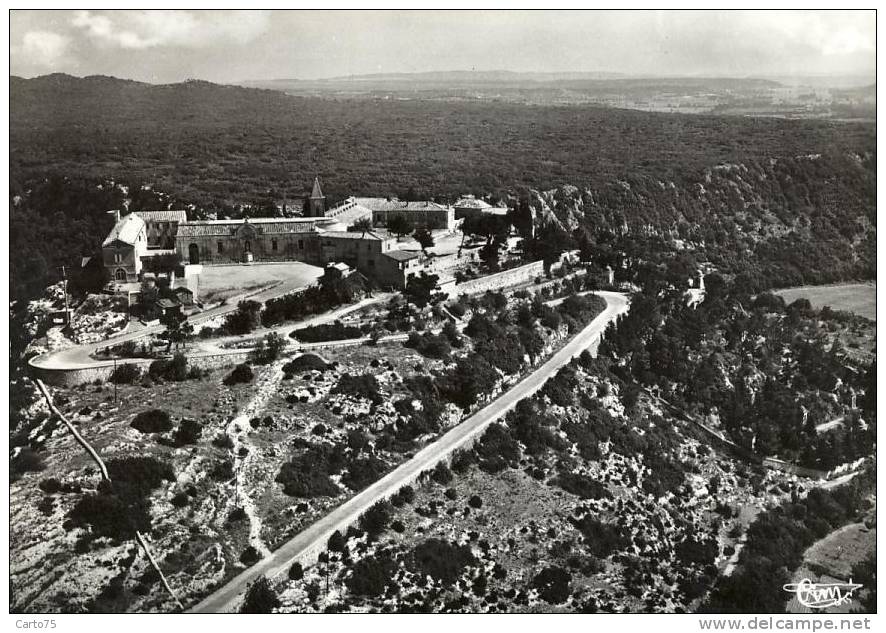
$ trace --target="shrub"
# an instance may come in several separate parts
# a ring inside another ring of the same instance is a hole
[[[471,508],[478,509],[482,507],[482,499],[477,495],[472,495],[469,499],[468,503]]]
[[[247,519],[247,515],[244,508],[238,506],[231,511],[228,516],[228,522],[232,523]]]
[[[189,498],[187,494],[183,492],[179,492],[172,497],[170,502],[174,507],[181,508],[186,506],[189,502]]]
[[[252,565],[257,562],[261,559],[261,554],[255,547],[250,545],[245,549],[240,558],[240,562],[247,566]]]
[[[397,493],[398,497],[402,500],[403,503],[412,503],[415,498],[415,492],[413,488],[409,485],[404,485]]]
[[[332,394],[339,394],[368,399],[375,404],[381,404],[383,399],[379,391],[380,388],[377,380],[373,374],[353,375],[346,373],[340,377],[338,384],[332,390]]]
[[[390,520],[392,512],[391,504],[385,501],[379,501],[369,508],[360,518],[358,523],[358,527],[366,532],[369,540],[375,540],[384,530],[387,526]]]
[[[289,374],[293,374],[305,371],[314,370],[323,372],[330,368],[330,365],[323,360],[320,356],[311,353],[307,353],[301,355],[290,361],[283,366],[284,373]]]
[[[69,513],[68,517],[75,526],[91,525],[93,534],[119,540],[127,540],[133,537],[135,531],[150,532],[151,524],[148,495],[164,481],[173,481],[175,477],[171,466],[152,457],[127,457],[108,460],[106,465],[111,482],[102,481],[97,493],[83,496]]]
[[[327,545],[327,550],[334,552],[341,552],[345,550],[346,541],[341,533],[336,529],[331,535],[328,540]]]
[[[331,474],[338,473],[345,463],[342,447],[338,446],[318,445],[308,445],[307,450],[293,457],[282,465],[275,481],[284,485],[283,492],[287,495],[304,498],[310,498],[322,496],[336,496],[340,493],[340,489],[330,478]]]
[[[294,330],[289,336],[303,342],[316,342],[340,340],[353,339],[362,337],[363,333],[358,327],[342,325],[339,321],[331,324],[325,324],[307,327]]]
[[[110,375],[110,382],[117,384],[132,384],[141,378],[141,371],[137,365],[133,364],[124,364],[118,366],[114,372]]]
[[[463,473],[467,471],[470,467],[472,465],[476,463],[476,455],[472,449],[458,449],[453,453],[451,461],[451,469],[456,472]]]
[[[513,467],[520,458],[519,446],[516,440],[512,438],[506,427],[495,422],[489,426],[476,445],[475,450],[478,457],[479,467],[487,473],[496,473],[508,467]]]
[[[301,580],[304,576],[304,571],[302,566],[300,562],[293,563],[288,572],[289,579],[294,581]]]
[[[452,473],[445,463],[439,462],[432,472],[431,475],[431,479],[438,484],[445,485],[452,481],[453,477]]]
[[[158,409],[151,409],[137,414],[132,421],[130,426],[143,433],[160,433],[168,431],[172,429],[173,425],[169,414],[162,410]]]
[[[10,470],[13,475],[18,476],[26,472],[38,472],[45,469],[45,464],[43,458],[31,448],[25,447],[20,450],[18,454],[10,463]]]
[[[224,384],[229,386],[242,383],[248,383],[252,381],[254,377],[254,374],[250,366],[246,364],[238,364],[235,368],[223,381]]]
[[[466,312],[466,308],[463,304],[459,302],[455,302],[448,306],[449,312],[458,318],[462,318]]]
[[[397,563],[388,555],[377,555],[373,557],[367,557],[360,560],[353,566],[351,574],[344,582],[351,593],[358,596],[376,597],[383,594],[386,587],[393,584],[393,578],[397,570]]]
[[[234,442],[232,438],[225,433],[219,433],[212,441],[213,446],[223,449],[232,450],[234,447]]]
[[[580,519],[570,518],[570,521],[582,535],[590,553],[599,558],[605,558],[617,550],[625,548],[630,544],[630,540],[623,535],[617,526],[602,522],[589,515],[586,515]]]
[[[180,422],[173,439],[175,446],[182,446],[192,444],[196,444],[202,433],[203,428],[201,424],[193,420],[185,419]]]
[[[581,474],[566,472],[558,475],[552,482],[564,490],[583,499],[593,499],[612,498],[611,494],[605,485],[596,480]]]
[[[280,607],[281,603],[278,597],[271,587],[270,582],[266,577],[262,576],[251,584],[248,589],[242,606],[240,610],[241,613],[270,613],[276,608]]]
[[[558,604],[562,603],[569,597],[570,589],[571,575],[565,570],[559,567],[552,566],[544,569],[536,575],[530,586],[537,589],[541,598],[551,604]]]
[[[380,478],[387,468],[386,464],[382,461],[375,457],[370,456],[353,460],[347,472],[342,478],[342,483],[355,492],[363,489]]]
[[[442,584],[450,585],[456,582],[466,567],[478,563],[467,545],[455,545],[440,539],[433,538],[425,541],[414,548],[407,558],[407,566],[410,570],[423,576],[428,575]]]
[[[49,478],[40,481],[38,485],[40,489],[44,492],[48,494],[53,494],[62,491],[62,484],[58,479],[54,478]]]
[[[152,378],[173,381],[185,381],[189,376],[187,359],[182,353],[177,353],[170,360],[162,359],[152,362],[149,368],[148,373]]]
[[[430,333],[419,334],[413,331],[404,345],[414,349],[424,357],[447,360],[451,354],[451,348],[449,340],[444,334],[437,335]]]
[[[254,330],[260,323],[261,304],[255,301],[246,300],[239,303],[236,311],[228,315],[224,327],[231,334],[245,334]]]
[[[233,463],[230,459],[223,459],[215,463],[215,464],[209,473],[210,477],[215,480],[220,482],[229,481],[234,478]]]

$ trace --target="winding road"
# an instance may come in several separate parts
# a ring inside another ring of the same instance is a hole
[[[163,332],[166,327],[161,324],[123,333],[100,341],[71,347],[42,354],[29,360],[30,366],[49,371],[64,371],[113,366],[113,360],[98,360],[93,357],[98,350]],[[228,348],[224,346],[248,339],[257,340],[274,330],[285,337],[291,331],[297,328],[329,322],[340,318],[346,314],[374,303],[381,303],[390,299],[392,293],[380,293],[362,301],[298,322],[267,329],[261,328],[247,335],[222,337],[211,341],[194,341],[195,348],[187,353],[189,357],[211,356],[226,353],[237,354],[246,348]],[[292,284],[285,282],[247,296],[235,297],[227,303],[191,316],[188,321],[193,325],[236,311],[239,300],[247,298],[260,303],[294,292],[304,287],[304,283]],[[117,360],[118,364],[129,363],[149,363],[155,359],[127,358]]]
[[[628,299],[623,293],[597,292],[606,300],[607,308],[543,364],[493,401],[420,451],[415,456],[344,503],[285,543],[270,555],[242,572],[216,591],[188,610],[197,613],[231,612],[237,609],[249,584],[261,576],[275,577],[287,571],[292,562],[298,560],[304,562],[323,551],[330,535],[336,530],[343,531],[376,502],[390,497],[403,486],[414,481],[420,473],[433,467],[456,450],[469,444],[492,423],[500,419],[521,400],[532,395],[557,371],[586,349],[595,353],[600,337],[609,323],[629,308]]]

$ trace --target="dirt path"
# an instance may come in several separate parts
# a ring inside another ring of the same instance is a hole
[[[261,537],[262,523],[257,513],[255,504],[248,490],[246,481],[251,463],[259,457],[258,452],[248,439],[248,434],[251,427],[250,420],[260,414],[269,400],[277,391],[284,374],[282,368],[288,359],[282,359],[275,362],[263,371],[258,379],[254,396],[229,424],[226,430],[227,434],[233,441],[233,454],[235,461],[235,492],[234,499],[244,511],[250,524],[249,543],[264,557],[271,553]],[[244,446],[248,452],[245,456],[240,456],[240,450]]]

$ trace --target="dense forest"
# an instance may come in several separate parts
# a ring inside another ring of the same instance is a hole
[[[799,299],[787,306],[780,297],[754,288],[745,275],[729,283],[717,274],[706,276],[706,299],[697,306],[688,306],[682,293],[665,291],[667,280],[651,266],[637,276],[644,290],[633,297],[630,312],[608,327],[600,347],[600,355],[611,360],[623,378],[651,389],[679,408],[717,424],[737,444],[761,456],[775,456],[825,471],[873,453],[876,440],[876,364],[852,368],[839,341],[831,333],[854,326],[861,318],[824,308],[815,312],[806,299]],[[823,434],[816,427],[843,414],[844,409],[851,409],[839,427]],[[858,409],[851,404],[856,393]]]
[[[353,100],[292,97],[279,92],[218,85],[198,81],[158,86],[106,77],[76,78],[59,74],[32,79],[10,78],[11,240],[35,258],[12,262],[12,297],[31,297],[57,278],[60,264],[72,266],[94,251],[112,221],[105,212],[133,197],[130,209],[191,205],[201,211],[231,212],[235,205],[263,206],[302,195],[315,174],[321,177],[330,202],[354,193],[452,199],[464,193],[486,194],[515,206],[524,198],[540,223],[555,216],[566,231],[591,235],[595,248],[625,231],[683,239],[724,273],[741,272],[749,266],[769,285],[874,277],[876,160],[873,127],[867,124],[662,114],[584,106],[538,107],[504,103],[449,103],[371,99]]]

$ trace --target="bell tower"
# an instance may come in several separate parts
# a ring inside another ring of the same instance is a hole
[[[311,194],[309,200],[309,214],[313,217],[320,217],[324,215],[325,211],[325,197],[322,192],[318,177],[315,177]]]

